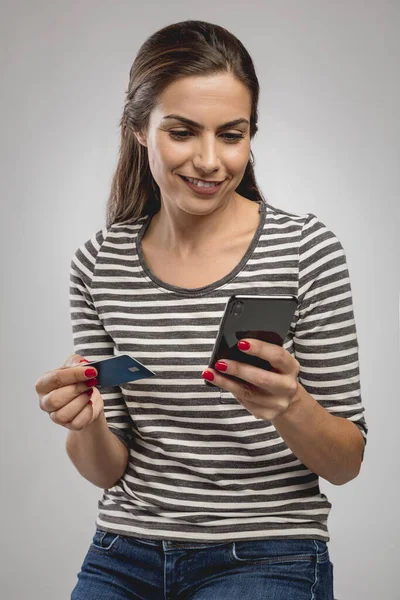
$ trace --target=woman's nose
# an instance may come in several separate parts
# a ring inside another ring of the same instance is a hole
[[[201,171],[208,173],[212,172],[219,168],[221,164],[215,140],[206,140],[200,143],[198,148],[194,155],[193,160],[193,164],[195,168]]]

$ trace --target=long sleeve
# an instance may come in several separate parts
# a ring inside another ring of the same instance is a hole
[[[89,241],[77,250],[71,261],[70,278],[70,310],[74,348],[75,353],[80,354],[91,362],[115,355],[114,354],[114,342],[105,330],[94,305],[91,293],[91,284],[96,262],[97,255],[106,234],[106,230],[100,230]],[[106,420],[111,431],[128,447],[132,434],[132,421],[119,386],[107,388],[102,388],[101,393],[104,400],[104,408]]]
[[[295,355],[300,364],[299,381],[308,392],[331,414],[352,420],[360,430],[366,443],[367,429],[361,397],[357,333],[354,317],[351,287],[345,253],[341,244],[335,235],[324,226],[314,215],[310,215],[303,227],[302,238],[299,251],[299,297],[298,318],[295,329],[294,342]]]

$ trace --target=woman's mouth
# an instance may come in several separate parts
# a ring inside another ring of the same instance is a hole
[[[210,195],[215,193],[222,185],[223,181],[217,182],[207,182],[187,177],[180,175],[182,179],[189,188],[197,193],[204,195]]]

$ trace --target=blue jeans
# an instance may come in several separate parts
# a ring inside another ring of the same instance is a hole
[[[121,536],[97,529],[78,576],[78,582],[72,593],[71,600],[333,600],[333,568],[325,542],[309,539],[279,539],[214,543],[200,543],[169,541],[141,540],[127,536]]]

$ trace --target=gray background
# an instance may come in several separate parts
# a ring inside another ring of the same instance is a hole
[[[259,132],[253,145],[259,183],[269,202],[292,212],[314,212],[343,242],[350,267],[360,347],[362,390],[370,432],[365,462],[359,478],[340,488],[322,481],[320,486],[334,504],[330,519],[332,561],[335,565],[336,597],[342,600],[399,598],[398,538],[399,530],[398,492],[399,468],[398,458],[399,280],[399,52],[400,3],[380,0],[243,2],[233,0],[148,2],[85,0],[56,1],[2,0],[0,20],[1,102],[1,257],[2,261],[1,330],[2,417],[1,422],[1,595],[8,600],[67,600],[92,536],[100,491],[78,475],[64,451],[66,430],[53,424],[39,408],[33,384],[41,373],[61,365],[72,350],[68,302],[69,261],[74,251],[104,224],[104,208],[117,158],[121,114],[130,66],[141,43],[159,27],[188,18],[206,20],[225,26],[241,39],[253,57],[261,85]]]

